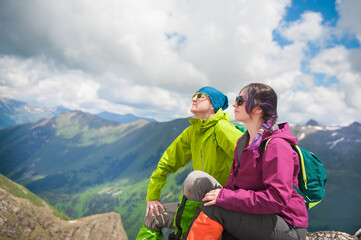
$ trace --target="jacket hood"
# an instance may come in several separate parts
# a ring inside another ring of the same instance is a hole
[[[298,142],[297,137],[293,136],[291,133],[290,128],[288,123],[282,123],[275,125],[276,129],[271,132],[273,133],[266,133],[262,141],[265,141],[270,138],[282,138],[286,140],[290,143],[294,145],[297,145]]]

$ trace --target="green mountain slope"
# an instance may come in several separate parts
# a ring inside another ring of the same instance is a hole
[[[122,217],[126,231],[135,232],[140,228],[144,213],[143,208],[148,179],[155,168],[161,155],[165,149],[189,124],[187,118],[164,123],[150,123],[143,120],[128,124],[120,124],[102,119],[82,112],[69,112],[60,116],[31,123],[8,128],[0,131],[0,168],[2,173],[27,187],[73,218],[77,218],[97,213],[116,211],[127,217]],[[164,197],[168,200],[174,201],[179,200],[180,186],[184,178],[177,181],[170,179],[170,184],[166,186],[168,192],[175,193]]]
[[[0,130],[0,172],[15,181],[21,183],[72,218],[77,218],[98,213],[115,211],[121,214],[124,226],[130,239],[134,239],[142,223],[145,212],[145,197],[149,178],[163,152],[169,145],[189,124],[188,119],[180,119],[164,123],[141,121],[128,124],[121,124],[99,118],[90,114],[74,111],[52,118]],[[331,130],[317,126],[293,127],[292,131],[300,137],[299,145],[316,153],[325,164],[328,177],[326,188],[326,197],[322,203],[310,210],[310,230],[338,230],[353,233],[360,228],[361,196],[358,185],[360,181],[361,131],[360,124],[356,123],[348,127]],[[169,176],[168,181],[162,192],[162,202],[178,201],[182,182],[191,170],[189,165],[176,174]]]
[[[26,124],[16,127],[7,128],[0,133],[0,141],[4,143],[0,149],[0,166],[4,174],[19,182],[27,185],[36,192],[62,188],[66,189],[70,187],[75,192],[85,187],[114,180],[121,175],[128,176],[143,174],[148,171],[150,165],[156,165],[157,159],[164,149],[164,141],[168,142],[175,138],[182,129],[177,130],[176,123],[155,124],[140,120],[134,123],[122,124],[104,120],[94,116],[80,112],[69,112],[58,117],[44,120],[31,124]],[[169,134],[163,134],[165,129]],[[173,129],[169,131],[170,124]]]

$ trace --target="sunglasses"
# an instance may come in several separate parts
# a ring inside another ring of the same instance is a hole
[[[241,106],[246,100],[242,97],[244,96],[237,96],[235,101],[238,106]]]
[[[192,99],[196,97],[196,99],[200,99],[204,97],[203,96],[209,97],[204,93],[200,92],[194,94],[193,95],[191,98]]]

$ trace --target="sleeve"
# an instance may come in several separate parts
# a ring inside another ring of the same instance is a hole
[[[223,120],[222,120],[217,123],[215,127],[215,131],[216,139],[218,144],[224,151],[229,157],[232,161],[234,157],[234,155],[235,149],[237,145],[238,140],[243,134],[240,130],[236,128],[233,124],[227,121]]]
[[[230,174],[226,183],[223,187],[223,188],[235,190],[234,186],[233,185],[234,178],[237,171],[238,161],[238,154],[239,142],[241,138],[239,138],[237,142],[237,144],[234,152],[234,156],[231,168]]]
[[[262,156],[262,179],[265,189],[257,191],[244,189],[239,189],[235,190],[222,188],[216,201],[216,205],[229,210],[255,214],[271,214],[281,212],[287,205],[291,198],[293,190],[293,183],[294,161],[296,154],[292,149],[291,145],[285,140],[278,138],[274,138],[269,143],[266,150]]]
[[[162,187],[166,184],[168,173],[173,173],[190,162],[191,158],[191,136],[192,126],[190,126],[181,133],[166,150],[163,154],[160,160],[156,169],[152,174],[150,178],[147,194],[146,201],[156,200],[160,200],[160,195]]]

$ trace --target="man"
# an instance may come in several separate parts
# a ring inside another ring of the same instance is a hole
[[[180,168],[185,166],[192,160],[193,166],[193,170],[201,170],[211,175],[220,183],[224,185],[227,181],[234,155],[234,151],[238,140],[243,133],[230,123],[230,118],[229,114],[223,112],[228,106],[228,97],[213,87],[203,87],[192,96],[192,105],[190,111],[196,116],[190,120],[191,125],[182,132],[167,149],[162,156],[156,169],[151,176],[146,199],[147,203],[146,214],[142,228],[138,234],[137,239],[162,239],[162,228],[173,228],[174,217],[179,203],[168,203],[163,205],[160,201],[161,188],[165,185],[169,173],[174,173]]]

